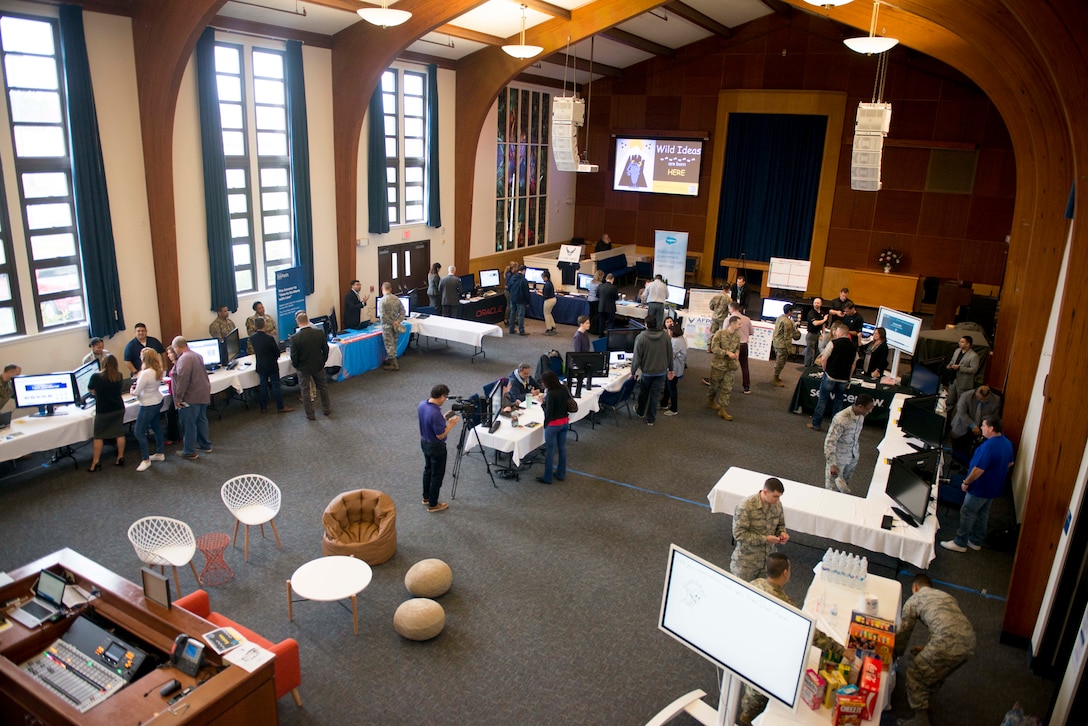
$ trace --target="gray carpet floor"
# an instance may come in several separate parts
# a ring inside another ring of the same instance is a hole
[[[656,629],[669,543],[676,543],[721,566],[729,565],[731,517],[709,512],[707,493],[728,467],[736,465],[819,486],[823,479],[822,441],[787,409],[800,365],[786,366],[787,389],[770,386],[772,363],[752,361],[753,394],[741,395],[739,379],[730,406],[735,422],[720,421],[704,404],[709,356],[693,350],[681,388],[680,416],[659,418],[654,428],[627,416],[579,425],[580,441],[569,440],[567,482],[538,485],[539,463],[518,481],[502,479],[493,488],[478,453],[464,456],[455,500],[448,473],[443,493],[450,509],[430,514],[420,503],[421,458],[415,407],[439,381],[465,395],[552,348],[568,350],[573,327],[560,326],[560,336],[545,338],[541,321],[529,321],[530,336],[486,340],[487,357],[470,364],[470,350],[457,344],[420,351],[413,345],[397,372],[376,371],[332,385],[334,415],[307,422],[291,388],[296,413],[265,416],[234,401],[210,424],[214,451],[191,463],[175,457],[138,474],[134,441],[125,468],[113,468],[108,446],[102,473],[88,474],[89,445],[78,452],[79,470],[68,460],[50,466],[40,454],[0,483],[0,569],[12,569],[65,545],[136,581],[141,567],[124,533],[134,520],[153,513],[181,518],[199,533],[232,530],[233,520],[218,497],[221,483],[240,473],[262,473],[283,490],[283,508],[277,520],[284,549],[252,532],[250,562],[245,564],[240,545],[226,554],[237,575],[225,585],[208,588],[214,608],[275,640],[292,636],[301,643],[303,708],[284,697],[278,704],[283,724],[406,723],[640,724],[681,694],[700,687],[716,698],[718,677],[712,665]],[[1013,552],[987,549],[959,555],[940,551],[929,573],[955,596],[975,626],[979,644],[975,658],[950,678],[932,706],[935,724],[995,724],[1017,699],[1031,713],[1046,716],[1057,686],[1029,672],[1027,651],[998,643]],[[360,597],[359,636],[352,635],[351,614],[334,603],[296,603],[294,620],[287,621],[285,581],[298,566],[320,555],[322,510],[338,492],[363,487],[386,491],[398,506],[398,550]],[[428,557],[442,558],[453,568],[453,587],[438,600],[446,610],[447,626],[439,637],[424,644],[403,640],[391,628],[394,609],[409,596],[402,581],[411,564]],[[802,600],[816,562],[830,542],[798,534],[785,549],[793,561],[790,596]],[[863,434],[861,466],[853,478],[855,493],[864,497],[883,427],[869,425]],[[869,555],[876,574],[899,577],[909,591],[909,573],[895,573],[895,562]],[[1011,502],[998,501],[991,519],[992,531],[1012,525]],[[908,714],[902,685],[886,718]],[[955,511],[942,514],[942,540],[956,527]],[[198,587],[187,568],[180,574],[185,593]]]

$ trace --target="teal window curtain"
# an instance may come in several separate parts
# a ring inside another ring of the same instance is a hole
[[[369,120],[368,135],[368,162],[367,166],[368,192],[368,231],[374,234],[384,234],[390,231],[388,208],[386,158],[384,130],[384,118],[381,83],[380,81],[370,100],[367,116]]]
[[[68,97],[67,110],[75,212],[87,299],[89,332],[92,337],[110,337],[125,328],[115,245],[106,179],[84,33],[82,8],[63,4],[59,9],[62,62]]]
[[[306,295],[313,294],[315,287],[311,196],[310,191],[310,167],[308,145],[308,126],[306,110],[306,99],[302,50],[302,43],[298,41],[287,41],[285,74],[287,102],[289,155],[291,160],[293,237],[295,264],[303,268],[304,291]]]
[[[206,230],[209,261],[211,292],[210,304],[213,311],[225,304],[231,312],[238,309],[238,300],[231,241],[229,213],[227,203],[226,173],[215,65],[215,29],[210,27],[203,32],[197,44],[197,72],[206,216]]]
[[[827,120],[825,116],[733,113],[729,117],[725,159],[723,167],[719,217],[714,259],[746,257],[750,260],[768,261],[773,256],[801,259],[809,258]]]
[[[434,228],[442,226],[441,217],[441,208],[439,162],[439,111],[437,81],[437,66],[430,63],[427,67],[427,125],[426,132],[427,154],[427,226]]]

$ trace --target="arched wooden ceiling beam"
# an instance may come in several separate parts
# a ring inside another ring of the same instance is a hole
[[[168,338],[181,333],[181,307],[178,265],[173,163],[174,123],[177,99],[183,75],[200,35],[227,0],[197,0],[163,3],[158,0],[132,0],[132,27],[150,231],[161,333]]]
[[[361,20],[336,34],[333,39],[332,72],[334,134],[334,164],[339,288],[347,289],[356,274],[356,247],[359,198],[358,170],[360,135],[370,97],[378,85],[382,73],[411,43],[483,3],[486,0],[401,0],[395,7],[414,13],[403,25],[383,29]]]
[[[1088,53],[1071,30],[1088,26],[1088,8],[1076,0],[1039,3],[1028,0],[962,0],[954,4],[936,0],[897,0],[896,8],[886,8],[880,19],[888,34],[963,71],[987,93],[1007,123],[1016,156],[1017,188],[1008,261],[1001,299],[1001,325],[993,354],[999,382],[1005,385],[1005,418],[1013,423],[1013,440],[1022,426],[1038,372],[1046,329],[1047,304],[1053,299],[1067,239],[1069,243],[1068,271],[1058,316],[1055,347],[1048,377],[1024,506],[1023,520],[1002,628],[1005,634],[1026,641],[1035,626],[1063,523],[1088,438],[1088,421],[1073,408],[1083,396],[1078,378],[1064,372],[1079,370],[1088,351],[1088,329],[1083,311],[1088,308],[1088,287],[1075,283],[1088,275],[1088,225],[1071,225],[1063,216],[1071,184],[1077,181],[1074,202],[1078,210],[1088,208],[1088,131],[1082,123],[1088,108],[1082,89],[1088,85]],[[829,12],[857,28],[867,28],[869,10],[844,7]],[[960,37],[967,49],[960,58],[949,36]],[[799,8],[802,0],[787,0]]]
[[[543,0],[513,0],[517,3],[537,11],[551,16],[557,19],[569,22],[572,16],[570,10]]]
[[[654,42],[619,28],[612,27],[603,31],[599,34],[623,45],[658,56],[671,57],[675,56],[675,51],[667,46]]]
[[[733,34],[731,29],[727,26],[706,15],[694,8],[678,0],[673,0],[662,6],[667,10],[699,27],[721,37],[730,38]]]
[[[623,76],[623,69],[593,61],[587,58],[576,57],[560,51],[537,61],[556,65],[569,66],[576,70],[590,72],[604,76],[619,78]]]
[[[483,48],[458,62],[456,124],[455,181],[458,197],[455,207],[455,264],[465,269],[469,267],[473,191],[476,156],[480,132],[490,107],[501,89],[522,71],[536,61],[514,59],[498,48]],[[575,43],[592,36],[662,4],[663,0],[599,0],[572,11],[570,23],[555,20],[537,25],[527,31],[526,42],[543,47],[543,53],[554,53],[566,47],[568,42]]]

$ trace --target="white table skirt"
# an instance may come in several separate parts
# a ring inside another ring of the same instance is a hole
[[[921,527],[913,528],[895,518],[893,528],[889,530],[881,529],[883,516],[892,514],[892,502],[880,485],[878,495],[863,498],[783,479],[785,492],[781,500],[785,515],[787,531],[800,532],[854,545],[899,559],[925,569],[934,557],[934,543],[937,526],[936,516],[929,516]],[[708,494],[712,512],[732,515],[737,505],[745,498],[759,491],[770,475],[736,467],[730,467]]]
[[[503,337],[502,327],[496,325],[436,315],[432,315],[425,319],[411,318],[412,331],[423,336],[471,345],[477,348],[482,348],[484,338],[490,336]]]

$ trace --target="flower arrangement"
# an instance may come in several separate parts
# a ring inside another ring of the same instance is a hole
[[[897,267],[902,263],[904,256],[901,252],[889,248],[881,251],[878,257],[878,264],[883,266],[886,272]]]

